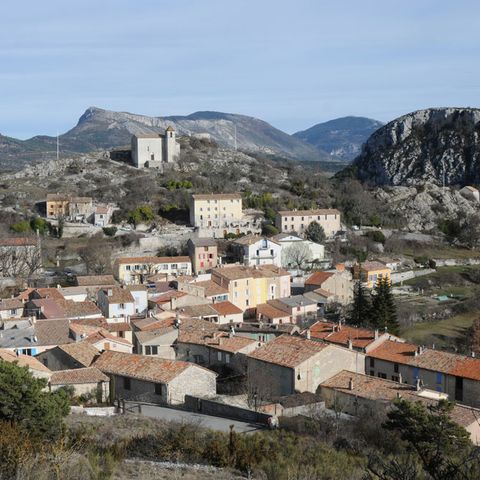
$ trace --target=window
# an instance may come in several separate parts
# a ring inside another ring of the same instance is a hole
[[[369,374],[370,376],[374,376],[375,374],[376,373],[372,370],[370,370]]]
[[[17,311],[16,309],[11,309],[10,312],[11,315],[16,315]]]
[[[399,373],[399,366],[396,362],[394,365],[394,371],[395,373]]]
[[[155,160],[155,157],[153,153],[151,155],[151,159],[150,157],[151,161],[153,161]]]
[[[125,267],[127,271],[130,271],[131,270],[131,266],[129,265],[128,265]]]
[[[249,301],[247,298],[245,302],[246,306],[249,306]]]
[[[226,364],[230,363],[230,354],[226,353],[225,356],[225,363],[228,363]]]
[[[119,309],[125,309],[125,304],[121,303],[120,305],[119,303]]]
[[[399,382],[399,377],[395,375],[392,375],[391,377],[392,381],[397,382]]]
[[[217,359],[220,363],[222,360],[222,354],[221,352],[217,352]]]
[[[375,359],[371,357],[370,356],[369,363],[370,361],[370,366],[371,368],[375,368]]]
[[[131,382],[130,378],[124,376],[123,381],[124,390],[130,390],[131,388]]]
[[[157,355],[158,353],[158,346],[146,346],[145,349],[145,354],[148,355]]]
[[[436,378],[436,383],[438,384],[442,384],[443,382],[443,374],[438,372],[437,371]]]
[[[379,378],[386,379],[387,377],[388,376],[384,373],[379,372],[378,375]]]
[[[156,383],[154,385],[154,391],[156,395],[162,395],[162,384]]]

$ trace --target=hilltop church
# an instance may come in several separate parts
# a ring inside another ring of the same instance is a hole
[[[131,145],[131,154],[133,165],[138,168],[148,168],[161,169],[167,164],[173,164],[178,158],[180,154],[180,145],[176,139],[176,133],[173,127],[170,126],[165,130],[165,134],[138,134],[132,136]]]

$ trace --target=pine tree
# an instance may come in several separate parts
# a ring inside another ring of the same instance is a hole
[[[380,277],[377,282],[375,293],[372,300],[371,319],[371,326],[380,329],[386,329],[390,332],[395,334],[398,333],[399,326],[397,318],[396,307],[392,292],[391,291],[391,284],[388,277]]]
[[[362,283],[361,279],[359,279],[354,287],[353,301],[351,307],[347,320],[349,324],[359,326],[369,323],[369,319],[371,312],[371,306],[370,295],[365,288]]]

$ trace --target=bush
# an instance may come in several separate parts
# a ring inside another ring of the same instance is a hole
[[[18,233],[26,233],[31,232],[31,229],[30,222],[26,220],[22,220],[18,222],[11,225],[10,228],[13,232]]]
[[[116,236],[115,235],[117,231],[117,227],[113,226],[109,227],[103,227],[103,230],[104,234],[110,237]]]
[[[268,224],[264,224],[262,227],[262,235],[269,236],[273,236],[278,234],[280,232],[279,231],[274,225]]]
[[[384,235],[382,231],[377,230],[375,231],[371,231],[367,232],[365,236],[377,243],[385,244],[386,239]]]

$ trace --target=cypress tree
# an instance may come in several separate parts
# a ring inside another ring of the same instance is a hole
[[[355,285],[353,295],[353,300],[347,320],[349,324],[359,326],[369,323],[369,319],[371,312],[371,308],[370,295],[365,288],[362,283],[360,278]]]
[[[371,326],[380,329],[387,328],[389,332],[396,334],[398,331],[399,327],[397,319],[396,307],[391,288],[390,279],[381,277],[378,280],[372,302],[371,321]]]

